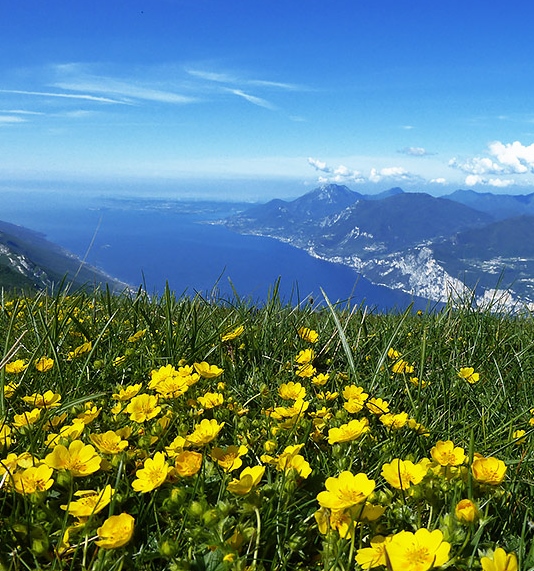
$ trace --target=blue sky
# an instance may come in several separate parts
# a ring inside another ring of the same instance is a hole
[[[0,7],[0,181],[171,182],[194,180],[257,180],[291,182],[297,195],[305,187],[328,181],[343,183],[360,192],[375,192],[394,186],[440,193],[460,188],[497,192],[531,192],[534,179],[534,80],[532,21],[534,6],[530,0],[508,2],[405,0],[303,0],[102,0],[80,1],[7,0]]]

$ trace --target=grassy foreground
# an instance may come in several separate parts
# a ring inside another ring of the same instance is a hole
[[[161,297],[78,293],[3,299],[0,314],[2,358],[0,365],[0,570],[221,570],[376,569],[423,571],[433,568],[507,570],[534,568],[533,527],[534,321],[530,313],[519,317],[450,306],[435,314],[375,314],[358,307],[304,304],[297,308],[281,303],[276,295],[262,307],[247,302],[178,298],[168,291]]]

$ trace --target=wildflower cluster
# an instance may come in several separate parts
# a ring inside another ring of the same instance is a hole
[[[78,296],[14,300],[1,307],[7,358],[1,363],[0,434],[0,567],[47,569],[274,569],[352,568],[397,571],[423,571],[444,566],[457,569],[512,570],[528,558],[530,507],[532,407],[528,405],[505,421],[503,404],[489,387],[492,375],[467,366],[464,345],[439,332],[434,337],[436,348],[443,342],[453,358],[438,362],[429,355],[430,339],[419,348],[414,340],[428,335],[422,318],[415,316],[406,332],[404,351],[392,346],[389,322],[350,313],[345,329],[327,313],[288,311],[284,318],[267,320],[246,308],[225,310],[191,301],[136,299],[132,301]],[[23,344],[16,340],[33,325]]]

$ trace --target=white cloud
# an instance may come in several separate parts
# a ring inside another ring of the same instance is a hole
[[[269,109],[274,110],[275,108],[271,103],[264,99],[244,92],[238,89],[228,89],[228,91],[238,96],[255,105],[265,108]]]
[[[380,169],[372,168],[370,172],[369,179],[372,182],[378,183],[387,180],[405,181],[410,180],[417,178],[408,171],[402,167],[387,167]]]
[[[290,83],[258,79],[248,79],[227,73],[215,72],[189,68],[184,69],[188,74],[203,80],[215,82],[219,83],[234,84],[241,86],[252,86],[269,88],[286,90],[291,91],[300,90],[303,88],[298,85]]]
[[[491,186],[499,188],[504,188],[515,184],[515,181],[511,179],[489,178],[486,178],[478,174],[470,174],[465,179],[465,184],[470,187],[478,185],[487,186]]]
[[[327,167],[327,163],[311,157],[310,157],[306,160],[308,160],[308,164],[309,164],[317,170],[320,171],[328,173],[332,171],[329,169],[331,168]]]
[[[5,115],[0,115],[0,124],[8,124],[21,123],[26,121],[26,120],[22,118],[17,116]]]
[[[407,147],[400,150],[399,149],[399,153],[408,154],[406,155],[415,156],[426,156],[434,153],[429,153],[425,148],[421,147]]]
[[[224,73],[213,72],[194,69],[186,69],[185,71],[189,74],[195,77],[209,81],[224,83],[233,83],[237,80],[234,76]]]
[[[0,92],[6,93],[35,96],[58,98],[78,99],[104,103],[127,104],[127,102],[109,98],[107,97],[100,97],[84,94],[72,94],[48,92],[33,91],[0,89]]]
[[[0,113],[14,114],[19,115],[44,115],[44,113],[40,112],[24,110],[16,109],[8,110],[0,110]]]
[[[322,184],[327,183],[337,183],[341,184],[354,183],[361,183],[366,181],[361,172],[350,168],[344,165],[340,165],[334,168],[328,166],[326,162],[309,157],[308,160],[308,164],[318,171],[330,175],[328,176],[320,176],[318,182]]]
[[[308,164],[318,171],[325,174],[320,176],[318,181],[321,183],[338,183],[342,184],[371,182],[376,183],[386,181],[409,181],[420,180],[419,178],[400,166],[390,167],[386,167],[381,169],[371,168],[368,178],[361,171],[342,165],[335,167],[330,167],[326,162],[310,157],[308,160]]]
[[[486,156],[477,156],[461,160],[455,157],[449,161],[449,166],[460,170],[469,175],[466,180],[471,181],[467,184],[488,184],[501,187],[508,186],[516,182],[510,179],[488,178],[488,175],[495,175],[518,174],[523,175],[534,172],[534,144],[526,146],[518,141],[504,144],[498,140],[489,144]]]
[[[474,157],[462,161],[456,158],[451,159],[448,163],[450,167],[456,168],[468,174],[474,175],[495,174],[501,174],[504,170],[502,166],[488,157]]]
[[[93,93],[101,93],[110,96],[117,96],[121,98],[123,103],[128,103],[134,100],[144,100],[175,104],[185,104],[195,102],[196,98],[186,96],[169,91],[140,86],[135,84],[107,77],[98,77],[95,76],[91,77],[57,82],[54,86],[71,91],[79,91]]]
[[[503,165],[507,168],[507,172],[522,174],[534,171],[534,144],[526,146],[517,141],[510,144],[503,144],[497,140],[489,145],[490,153]]]
[[[446,179],[442,177],[437,177],[439,178],[432,179],[431,178],[430,183],[439,184],[447,184],[447,179]]]

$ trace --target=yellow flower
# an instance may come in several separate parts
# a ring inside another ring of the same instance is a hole
[[[439,440],[431,450],[431,456],[436,462],[442,466],[459,466],[465,462],[466,458],[463,448],[455,447],[451,440],[443,441]]]
[[[118,401],[123,402],[128,401],[132,398],[138,394],[142,387],[142,383],[137,383],[139,384],[130,385],[120,388],[117,393],[112,394],[112,398]]]
[[[320,508],[314,515],[318,524],[320,532],[326,534],[330,528],[331,529],[335,530],[342,539],[352,539],[354,528],[354,520],[351,513],[351,510],[327,510],[324,508]],[[321,518],[321,511],[325,511],[327,515],[326,522],[319,523]]]
[[[73,419],[72,424],[61,427],[61,428],[58,434],[50,433],[47,437],[45,442],[48,448],[59,443],[62,439],[66,440],[71,439],[78,439],[83,432],[86,425],[78,419]]]
[[[203,419],[200,423],[196,425],[194,431],[186,437],[188,443],[194,446],[202,446],[210,442],[216,438],[223,427],[225,423],[223,422],[219,424],[215,419],[207,420],[209,419]]]
[[[333,510],[345,509],[364,502],[370,494],[374,491],[376,481],[368,479],[367,475],[363,473],[359,473],[354,475],[349,471],[342,471],[338,477],[328,477],[325,483],[326,491],[321,492],[316,496],[320,506]]]
[[[355,413],[360,412],[363,408],[368,397],[368,393],[364,393],[364,389],[355,385],[351,385],[345,387],[342,394],[344,399],[347,401],[343,405],[346,410],[351,413]]]
[[[114,493],[114,491],[108,483],[102,491],[88,490],[83,490],[75,492],[73,495],[81,499],[72,501],[67,505],[60,505],[61,509],[66,510],[75,517],[82,518],[87,518],[99,512],[109,504]]]
[[[303,365],[311,363],[315,357],[315,353],[314,353],[313,349],[306,349],[301,351],[300,351],[296,357],[295,360],[299,365]]]
[[[23,495],[31,494],[37,491],[46,491],[53,485],[54,481],[52,478],[53,469],[45,464],[41,464],[37,466],[31,466],[20,472],[13,473],[13,485],[16,492]]]
[[[189,446],[189,444],[183,436],[177,436],[171,443],[170,445],[165,447],[167,454],[170,458],[174,457],[185,448]]]
[[[14,394],[19,385],[15,382],[12,381],[7,383],[4,386],[4,397],[7,398],[11,398]]]
[[[294,419],[299,416],[309,408],[309,402],[301,399],[297,399],[291,407],[275,407],[271,414],[272,418],[276,420],[282,420],[286,418]]]
[[[165,454],[161,452],[156,452],[153,459],[149,458],[146,459],[142,468],[136,471],[136,478],[132,483],[132,487],[135,491],[143,493],[149,492],[161,486],[167,478],[170,468],[166,463]]]
[[[423,379],[419,379],[418,377],[413,376],[409,378],[409,380],[413,385],[417,387],[425,388],[427,387],[429,383]]]
[[[389,412],[389,405],[388,401],[386,401],[380,398],[371,398],[366,402],[366,406],[369,411],[375,415],[379,415],[384,414]]]
[[[35,368],[40,372],[46,372],[52,369],[54,365],[54,360],[45,356],[43,356],[35,362]]]
[[[465,379],[468,383],[473,384],[479,381],[479,377],[480,377],[479,373],[474,373],[474,368],[470,367],[462,367],[458,373],[458,377]]]
[[[133,536],[135,520],[132,516],[126,513],[112,516],[105,520],[102,526],[97,529],[98,538],[95,542],[98,546],[105,549],[113,549],[121,547],[128,543]]]
[[[480,559],[483,571],[518,571],[518,562],[515,553],[511,553],[507,554],[504,549],[497,547],[494,552],[492,558],[485,556]]]
[[[474,502],[468,499],[462,499],[456,506],[455,511],[455,515],[458,520],[462,523],[466,524],[470,524],[478,520],[479,516],[478,508]]]
[[[328,380],[329,378],[329,374],[321,373],[320,373],[316,375],[311,379],[311,383],[316,386],[324,386]]]
[[[349,442],[355,440],[370,430],[369,427],[369,422],[367,418],[360,419],[362,420],[356,419],[352,420],[348,423],[335,428],[328,429],[328,440],[329,444],[332,444],[344,442]]]
[[[98,449],[101,453],[115,455],[125,450],[128,446],[128,441],[121,438],[122,437],[111,430],[101,434],[91,434],[90,438],[92,442]]]
[[[220,393],[206,392],[203,396],[199,396],[197,399],[198,403],[205,409],[210,409],[222,405],[224,401],[224,396]]]
[[[243,445],[238,446],[232,445],[224,449],[218,447],[214,447],[211,452],[211,458],[226,472],[232,471],[241,467],[242,463],[241,457],[248,453],[248,448]]]
[[[98,417],[102,409],[95,406],[91,403],[87,403],[84,412],[77,415],[77,420],[81,422],[86,425],[90,424],[94,419]]]
[[[390,413],[384,414],[379,417],[380,422],[385,426],[393,430],[399,429],[405,426],[409,419],[408,415],[405,411],[401,413],[395,414]]]
[[[57,470],[67,470],[75,477],[85,476],[93,473],[99,470],[102,459],[96,452],[92,445],[86,445],[80,440],[75,440],[70,443],[68,450],[64,445],[60,444],[56,445],[51,453],[45,457],[44,462],[49,466]]]
[[[474,478],[481,484],[498,485],[504,480],[507,468],[504,462],[494,457],[479,457],[474,459],[471,467]]]
[[[139,423],[143,423],[148,420],[150,420],[158,415],[162,408],[158,404],[158,397],[153,395],[141,394],[132,398],[125,410],[129,414],[132,421]]]
[[[12,442],[11,433],[12,431],[10,426],[6,424],[3,424],[0,429],[0,447],[4,447],[8,448],[10,447]]]
[[[526,442],[526,438],[524,438],[526,431],[524,430],[515,430],[512,435],[512,437],[515,441],[515,444],[520,445],[525,443]]]
[[[380,535],[372,537],[370,544],[370,547],[358,549],[356,555],[356,561],[362,568],[366,570],[381,566],[387,566],[386,555],[386,546],[391,540],[392,536],[385,537]]]
[[[244,331],[244,326],[240,325],[234,329],[222,335],[221,336],[221,341],[224,342],[230,341],[235,339],[242,335]]]
[[[411,373],[415,372],[414,371],[414,367],[412,366],[406,361],[402,359],[400,359],[392,365],[392,372],[396,374]]]
[[[147,330],[145,329],[141,329],[143,330],[139,330],[131,336],[129,337],[127,341],[130,343],[134,343],[141,339],[145,334]]]
[[[119,367],[123,365],[126,361],[126,356],[124,355],[120,356],[118,356],[114,358],[113,363],[112,363],[114,367]]]
[[[296,369],[295,374],[299,377],[304,378],[308,378],[313,377],[316,373],[317,372],[315,367],[310,363],[306,363],[302,365],[301,365]]]
[[[290,382],[280,385],[278,389],[278,393],[282,399],[287,400],[291,400],[304,399],[306,392],[305,388],[300,383],[291,381]]]
[[[11,374],[19,374],[23,372],[28,366],[28,364],[25,364],[24,360],[18,359],[5,365],[5,372]]]
[[[14,415],[13,421],[12,425],[16,428],[21,428],[35,424],[39,420],[41,413],[41,409],[35,407],[32,411]]]
[[[44,394],[34,393],[30,396],[26,396],[22,397],[23,401],[34,406],[34,407],[47,409],[60,406],[61,400],[61,395],[50,390],[47,390]]]
[[[92,349],[92,343],[93,342],[89,341],[77,347],[72,351],[68,353],[68,359],[71,360],[78,357],[83,355],[91,351]]]
[[[319,392],[316,397],[320,400],[325,400],[327,401],[334,400],[339,396],[339,392],[333,392],[328,391],[324,392]]]
[[[204,378],[209,379],[219,377],[224,371],[224,370],[215,365],[209,365],[207,362],[203,361],[202,362],[193,364],[194,368],[199,375]]]
[[[430,531],[424,528],[420,528],[414,533],[406,531],[402,531],[394,535],[387,544],[385,548],[391,571],[426,571],[434,567],[439,567],[445,564],[449,559],[450,544],[443,540],[443,533],[439,530]]]
[[[303,448],[304,444],[287,446],[282,453],[276,458],[272,458],[268,456],[261,456],[262,461],[266,461],[275,466],[278,471],[288,472],[292,470],[296,471],[301,478],[306,478],[311,474],[312,470],[309,464],[302,455],[299,454],[300,450]]]
[[[306,327],[300,327],[298,330],[298,334],[302,339],[306,341],[314,344],[317,343],[318,339],[318,334],[316,331]]]
[[[392,348],[389,348],[387,354],[390,359],[397,359],[401,356],[400,352]]]
[[[181,451],[175,457],[175,469],[179,476],[184,477],[189,477],[195,475],[201,468],[203,459],[202,454],[191,451]]]
[[[265,471],[265,466],[255,466],[253,467],[248,467],[243,469],[239,476],[239,479],[234,479],[228,484],[227,488],[231,493],[242,496],[246,495],[255,487],[260,483]]]
[[[414,464],[413,462],[406,460],[394,459],[391,463],[387,463],[383,465],[381,474],[388,483],[395,488],[405,490],[411,486],[420,483],[425,476],[428,470],[428,466],[422,463]]]

